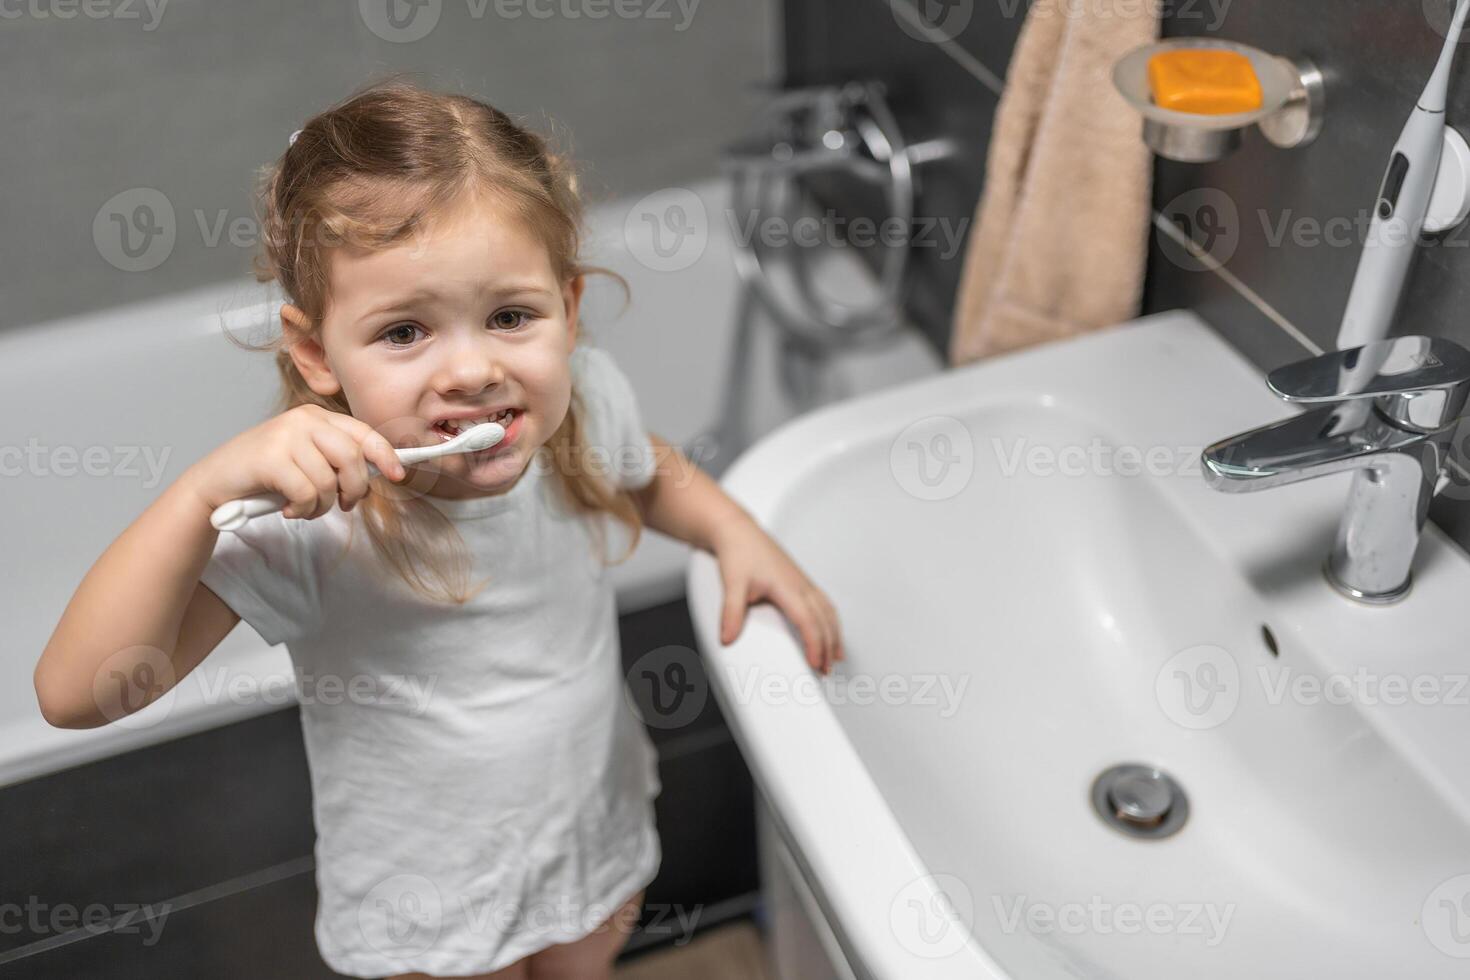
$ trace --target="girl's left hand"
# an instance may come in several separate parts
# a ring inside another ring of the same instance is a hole
[[[830,673],[833,662],[846,659],[836,610],[823,592],[813,584],[779,545],[752,520],[731,526],[714,548],[724,586],[724,604],[721,625],[721,642],[727,646],[735,641],[742,630],[747,607],[760,600],[771,600],[800,632],[808,663],[825,675]]]

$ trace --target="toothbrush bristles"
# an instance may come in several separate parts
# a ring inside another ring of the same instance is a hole
[[[488,422],[475,427],[468,432],[464,444],[464,449],[468,452],[474,452],[489,448],[498,443],[504,438],[505,430],[503,426],[494,422]]]

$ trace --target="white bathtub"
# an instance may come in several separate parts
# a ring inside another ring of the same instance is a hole
[[[11,631],[0,665],[0,786],[279,708],[292,698],[290,661],[285,646],[270,647],[243,623],[169,695],[135,715],[96,730],[54,729],[44,721],[35,702],[31,671],[81,577],[112,540],[182,471],[221,442],[265,418],[278,385],[270,355],[241,351],[222,335],[226,325],[244,339],[259,340],[278,307],[268,290],[244,278],[189,293],[0,333],[0,370],[11,408],[0,420],[0,502],[9,518],[6,538],[10,573],[1,608]],[[648,429],[683,445],[714,424],[732,341],[737,290],[724,181],[708,180],[643,198],[612,201],[589,212],[589,259],[619,271],[631,284],[632,303],[619,317],[623,294],[603,277],[593,277],[584,305],[584,331],[588,341],[610,350],[636,386]],[[681,595],[688,548],[650,532],[632,558],[612,570],[622,612],[640,609]],[[909,334],[890,350],[850,357],[833,370],[838,394],[896,383],[939,366],[922,342]],[[775,347],[764,324],[756,334],[751,400],[758,432],[790,415],[775,380]],[[670,224],[695,230],[675,249]]]

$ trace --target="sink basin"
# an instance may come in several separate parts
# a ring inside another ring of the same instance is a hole
[[[754,606],[736,643],[718,643],[722,591],[715,559],[697,551],[687,574],[690,606],[713,690],[853,975],[883,978],[1018,978],[1467,977],[1470,967],[1470,650],[1458,630],[1470,592],[1470,558],[1433,526],[1425,528],[1409,596],[1390,606],[1357,605],[1334,591],[1321,574],[1351,478],[1344,474],[1250,495],[1217,494],[1204,485],[1197,462],[1202,445],[1293,412],[1267,390],[1260,373],[1191,313],[1173,312],[961,368],[808,415],[766,437],[738,461],[722,482],[834,600],[849,657],[825,680],[806,667],[796,635],[772,605]],[[1125,763],[1164,771],[1187,802],[1187,817],[1167,835],[1126,834],[1093,807],[1094,780]]]

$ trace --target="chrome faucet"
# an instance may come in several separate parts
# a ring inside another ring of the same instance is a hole
[[[1270,390],[1288,402],[1326,406],[1222,440],[1204,449],[1201,460],[1207,485],[1223,492],[1256,491],[1345,471],[1354,471],[1347,506],[1324,570],[1330,583],[1351,598],[1368,603],[1394,602],[1408,592],[1412,562],[1432,498],[1440,487],[1453,434],[1470,394],[1470,351],[1444,338],[1405,336],[1329,353],[1281,367],[1266,377]]]

